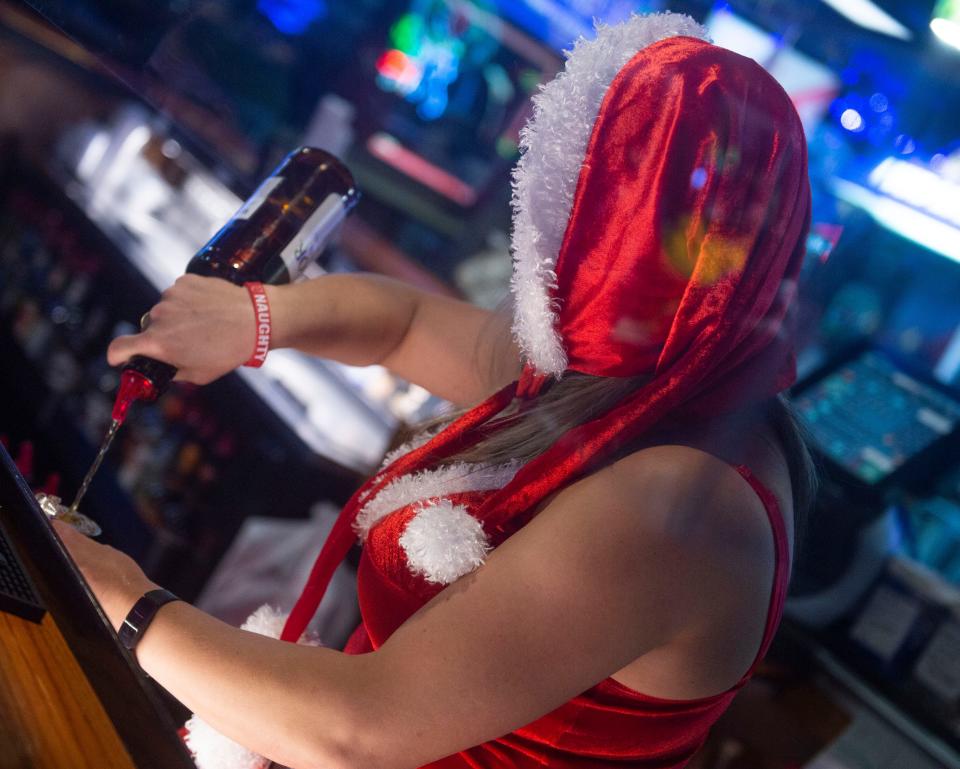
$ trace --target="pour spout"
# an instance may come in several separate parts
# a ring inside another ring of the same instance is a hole
[[[121,375],[120,385],[112,411],[112,419],[119,425],[123,423],[133,402],[140,400],[149,403],[158,397],[158,393],[153,382],[141,373],[130,369],[124,369]]]

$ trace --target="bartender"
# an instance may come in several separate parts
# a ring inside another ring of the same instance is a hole
[[[151,583],[131,559],[58,523],[57,529],[113,623],[146,672],[195,713],[185,738],[201,767],[264,767],[269,760],[291,767],[541,767],[684,766],[762,659],[777,627],[787,589],[795,521],[808,506],[809,458],[780,393],[795,380],[793,340],[797,282],[810,213],[805,141],[799,119],[785,91],[756,62],[706,42],[706,31],[685,15],[652,14],[600,29],[594,41],[580,41],[560,74],[537,97],[514,178],[512,319],[373,275],[331,275],[292,285],[268,287],[270,348],[291,347],[353,365],[379,364],[462,408],[418,434],[347,502],[291,615],[261,608],[242,630],[223,624]],[[108,353],[112,365],[142,354],[173,364],[187,381],[209,382],[248,360],[256,329],[246,290],[223,281],[187,275],[164,294],[143,334],[115,339]],[[364,543],[357,584],[363,621],[342,651],[320,647],[303,633],[336,565],[358,537]]]

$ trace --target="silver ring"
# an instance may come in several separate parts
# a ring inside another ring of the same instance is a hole
[[[141,331],[145,331],[150,324],[150,312],[148,311],[141,316],[140,321],[140,325]]]

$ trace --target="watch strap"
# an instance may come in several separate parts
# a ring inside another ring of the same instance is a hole
[[[160,608],[170,602],[180,600],[176,595],[166,589],[158,588],[146,592],[134,605],[129,612],[118,630],[118,637],[122,645],[127,649],[132,651],[142,637]]]

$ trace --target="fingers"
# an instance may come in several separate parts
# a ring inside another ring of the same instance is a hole
[[[141,333],[116,337],[107,349],[107,361],[114,366],[122,365],[133,356],[142,355],[173,365],[179,369],[177,380],[205,384],[221,376],[245,360],[253,319],[245,289],[222,279],[187,275],[181,277],[162,294],[160,301],[149,310],[149,324]]]
[[[161,294],[162,300],[168,300],[171,298],[188,297],[196,293],[202,294],[210,290],[211,281],[214,287],[222,285],[222,278],[207,277],[189,274],[184,274],[177,278],[174,283]]]
[[[107,361],[112,366],[120,366],[135,355],[143,355],[172,365],[170,348],[160,341],[159,335],[151,330],[140,334],[121,336],[114,339],[110,344],[107,351]],[[215,377],[199,372],[188,366],[179,366],[173,381],[186,382],[202,385],[211,382]]]
[[[83,549],[85,542],[90,540],[67,523],[57,519],[52,519],[51,523],[67,550],[73,555],[75,550],[79,549]]]
[[[171,314],[171,303],[177,300],[172,296],[173,288],[165,290],[159,303],[155,305],[141,317],[141,333],[130,335],[119,336],[110,343],[107,350],[107,359],[109,364],[113,366],[121,365],[134,355],[143,355],[167,362],[158,340],[160,335],[156,321],[166,321]]]
[[[149,357],[160,359],[161,352],[158,348],[154,336],[147,332],[140,334],[121,336],[114,339],[110,344],[107,350],[107,361],[112,366],[118,366],[124,363],[134,355],[145,355]]]

